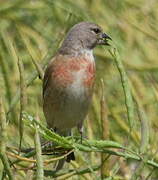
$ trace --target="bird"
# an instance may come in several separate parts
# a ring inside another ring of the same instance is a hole
[[[83,21],[76,24],[69,30],[59,49],[57,51],[55,55],[50,61],[46,69],[44,74],[43,87],[43,109],[47,124],[48,128],[53,130],[57,133],[62,136],[70,136],[72,128],[76,127],[81,135],[82,137],[83,129],[83,123],[85,119],[92,101],[93,89],[94,89],[95,75],[96,70],[95,65],[95,60],[93,54],[93,49],[98,45],[109,45],[108,41],[111,40],[110,36],[103,32],[102,28],[98,25],[94,23],[90,22]],[[56,169],[59,170],[62,168],[65,160],[60,160]],[[75,160],[74,154],[72,153],[67,157],[67,161]]]

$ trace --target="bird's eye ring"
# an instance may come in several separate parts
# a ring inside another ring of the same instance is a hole
[[[97,34],[101,32],[99,28],[94,28],[91,30]]]

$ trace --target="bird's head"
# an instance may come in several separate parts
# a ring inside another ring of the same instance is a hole
[[[80,22],[72,27],[69,31],[61,47],[61,50],[66,50],[66,51],[71,48],[72,49],[77,50],[82,49],[86,49],[91,50],[97,46],[98,45],[109,45],[108,42],[108,40],[112,40],[111,39],[108,35],[104,33],[101,27],[96,24],[89,22]]]

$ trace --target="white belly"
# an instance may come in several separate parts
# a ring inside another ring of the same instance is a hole
[[[79,125],[80,123],[81,125],[88,111],[89,106],[91,97],[87,96],[88,95],[87,91],[88,89],[83,84],[83,78],[81,78],[83,74],[83,72],[78,72],[78,74],[76,74],[76,79],[73,84],[70,85],[72,86],[68,86],[66,90],[67,97],[63,103],[62,111],[56,115],[57,119],[54,122],[55,127],[56,127],[62,131],[62,129],[67,130]],[[60,118],[60,122],[59,120]]]

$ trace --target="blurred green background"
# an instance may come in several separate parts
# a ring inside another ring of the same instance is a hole
[[[107,127],[109,134],[108,139],[127,145],[134,151],[139,152],[141,148],[141,118],[145,118],[148,123],[147,129],[150,135],[145,152],[145,157],[158,161],[158,118],[158,22],[158,1],[154,0],[113,0],[109,1],[105,0],[80,0],[76,1],[72,0],[0,0],[0,96],[2,96],[8,122],[7,131],[7,146],[18,147],[19,141],[19,131],[18,133],[20,104],[19,98],[20,78],[18,64],[18,59],[23,62],[24,68],[23,75],[27,84],[26,93],[26,97],[27,101],[24,110],[33,117],[38,113],[39,118],[42,123],[45,123],[42,107],[42,82],[38,75],[41,70],[53,56],[60,45],[66,33],[72,25],[81,21],[90,21],[99,24],[112,39],[118,50],[129,80],[134,101],[134,125],[130,136],[125,103],[125,99],[119,73],[113,59],[108,51],[101,47],[97,47],[94,52],[96,60],[97,72],[93,102],[87,119],[85,122],[85,131],[84,136],[90,139],[102,139],[101,108],[100,103],[102,92],[101,83],[100,79],[103,79],[105,85],[104,94],[106,101],[106,114],[108,121]],[[136,163],[132,161],[125,161],[121,158],[111,156],[107,164],[108,176],[114,179],[130,179],[132,175]],[[78,154],[77,156],[77,163],[76,167],[82,167],[94,165],[100,162],[100,153]],[[14,173],[17,179],[34,179],[34,172],[30,170],[22,170],[31,164],[18,166]],[[34,146],[33,136],[34,134],[28,126],[24,124],[24,134],[22,143],[22,147],[28,148]],[[151,168],[150,166],[146,166],[140,172],[140,179],[146,178],[158,180],[158,169]],[[79,175],[70,177],[69,179],[101,179],[99,170],[83,176]],[[118,170],[113,174],[113,166],[118,162]],[[73,168],[71,163],[67,168]],[[2,165],[0,171],[2,176]],[[46,168],[51,169],[52,165]]]

